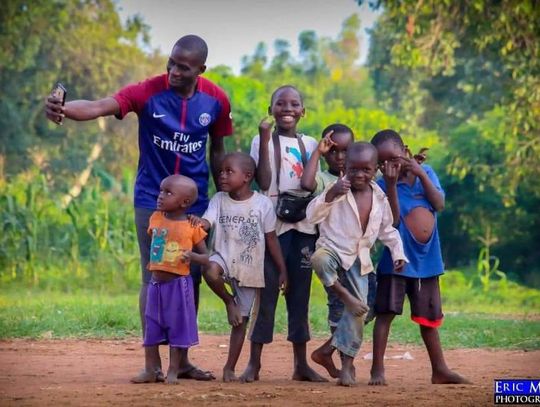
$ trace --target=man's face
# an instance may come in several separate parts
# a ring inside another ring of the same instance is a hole
[[[186,90],[193,86],[196,82],[198,76],[204,72],[206,68],[200,57],[197,53],[186,51],[180,47],[176,46],[172,51],[167,64],[167,68],[169,85],[172,89]]]

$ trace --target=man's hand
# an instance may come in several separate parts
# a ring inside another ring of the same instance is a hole
[[[340,172],[340,176],[334,185],[330,189],[327,193],[325,201],[327,202],[331,202],[338,197],[342,195],[347,194],[351,187],[351,183],[346,176],[343,176],[343,172]]]
[[[65,117],[64,110],[65,106],[62,106],[62,100],[54,95],[50,94],[45,101],[45,113],[47,118],[56,124],[61,125],[63,124],[63,118]]]
[[[283,296],[284,295],[288,292],[288,275],[286,271],[283,271],[279,273],[279,288]]]
[[[266,117],[260,122],[259,127],[260,142],[261,144],[269,142],[271,138],[272,134],[272,130],[274,122],[272,117],[268,116],[270,117]]]
[[[405,265],[405,261],[402,259],[394,262],[394,271],[399,273],[402,272]]]
[[[329,132],[325,134],[323,138],[320,141],[318,145],[318,150],[321,155],[323,155],[329,152],[332,147],[337,144],[333,141],[331,137],[334,132],[334,130],[330,130]]]

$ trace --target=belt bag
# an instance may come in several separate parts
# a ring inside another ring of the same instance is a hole
[[[296,223],[306,218],[306,209],[308,204],[314,197],[313,195],[305,196],[299,196],[286,192],[278,194],[278,197],[276,209],[276,215],[281,220],[288,223]]]
[[[290,192],[283,192],[278,194],[278,197],[276,209],[276,216],[284,222],[291,223],[296,223],[306,218],[306,207],[314,197],[313,193],[307,196],[295,194]],[[276,183],[279,192],[279,184],[281,161],[281,149],[279,141],[279,135],[275,132],[272,137],[273,141],[276,172]],[[303,167],[305,168],[307,160],[305,146],[302,140],[302,135],[297,134],[296,136],[299,145]]]

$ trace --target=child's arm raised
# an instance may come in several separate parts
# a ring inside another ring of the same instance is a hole
[[[402,157],[404,164],[403,166],[405,170],[409,171],[419,178],[421,182],[425,192],[426,197],[435,210],[435,211],[440,212],[444,210],[445,204],[445,198],[440,187],[438,189],[430,177],[424,169],[414,158],[410,158]]]
[[[317,187],[316,176],[320,156],[326,154],[336,143],[330,138],[334,131],[332,130],[325,135],[323,139],[319,142],[317,150],[314,151],[304,169],[303,174],[301,178],[301,185],[302,189],[310,191],[315,191]]]
[[[397,191],[397,182],[401,168],[401,164],[399,162],[385,161],[383,165],[382,164],[380,168],[383,174],[384,179],[386,187],[386,193],[391,209],[393,217],[393,226],[396,227],[400,224],[400,212],[398,196]]]
[[[270,254],[278,270],[279,274],[279,287],[283,294],[287,293],[288,285],[288,276],[285,263],[277,236],[275,231],[265,233],[266,248]]]
[[[306,218],[310,223],[315,224],[321,223],[329,214],[332,206],[336,199],[345,194],[350,190],[350,183],[346,177],[340,177],[334,184],[319,195],[309,203],[306,209]]]
[[[264,118],[259,125],[259,158],[256,173],[256,180],[262,191],[267,191],[270,187],[272,177],[269,152],[269,145],[272,135],[272,127],[273,123],[270,118]]]
[[[325,203],[329,203],[333,201],[337,198],[343,195],[347,194],[351,187],[350,182],[346,176],[343,176],[342,171],[339,178],[327,192],[325,196]]]

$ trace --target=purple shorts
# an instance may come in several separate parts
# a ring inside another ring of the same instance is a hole
[[[198,343],[197,320],[195,309],[193,283],[191,276],[181,276],[168,282],[156,282],[152,280],[148,285],[145,318],[144,346],[154,346],[162,344],[168,344],[172,347],[188,348]]]

